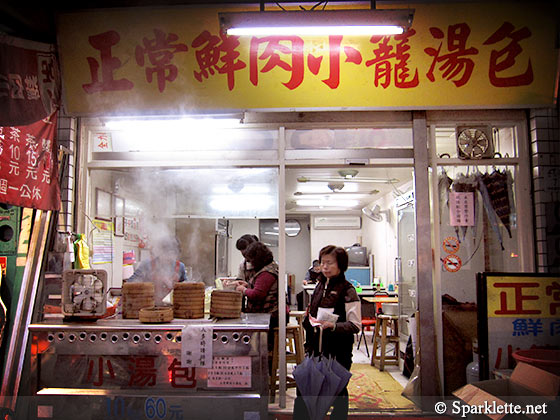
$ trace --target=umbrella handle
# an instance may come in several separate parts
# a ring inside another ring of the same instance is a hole
[[[319,327],[319,352],[322,356],[322,344],[323,332],[323,328],[321,327]]]

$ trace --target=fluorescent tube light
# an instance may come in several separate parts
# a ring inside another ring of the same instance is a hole
[[[272,35],[372,35],[389,35],[400,34],[409,29],[412,24],[414,9],[365,10],[332,10],[310,11],[243,12],[219,13],[219,20],[221,28],[229,35],[249,35],[253,36]]]
[[[298,206],[309,207],[343,207],[348,208],[355,207],[359,205],[359,200],[321,200],[303,199],[299,199],[295,201]]]

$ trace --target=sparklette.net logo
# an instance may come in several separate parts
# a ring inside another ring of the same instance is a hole
[[[482,404],[472,405],[463,403],[462,401],[451,401],[450,413],[464,418],[470,415],[483,415],[487,416],[500,415],[544,415],[548,412],[546,403],[536,404],[524,404],[504,403],[500,404],[495,401],[486,401]],[[434,404],[434,411],[438,414],[445,414],[448,410],[448,404],[441,401]]]

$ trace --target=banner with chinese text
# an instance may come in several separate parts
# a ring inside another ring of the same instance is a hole
[[[403,35],[366,37],[348,36],[302,37],[294,36],[230,36],[220,33],[217,14],[228,9],[178,7],[119,9],[61,15],[59,22],[59,44],[67,110],[74,115],[173,114],[214,110],[266,109],[408,109],[473,108],[501,108],[550,106],[553,102],[557,52],[554,48],[556,18],[544,1],[528,7],[523,3],[460,3],[413,4],[415,11],[412,28]]]
[[[529,349],[535,347],[560,346],[560,276],[551,274],[515,273],[483,273],[478,275],[477,294],[477,300],[479,312],[478,330],[481,367],[489,374],[495,369],[502,369],[513,368],[514,364],[512,353],[519,349]]]
[[[57,124],[57,111],[48,117],[28,125],[18,126],[0,126],[0,202],[17,206],[45,210],[60,210],[60,190],[58,178],[58,168],[57,149],[55,136]]]
[[[0,126],[19,126],[31,124],[49,116],[59,107],[60,97],[60,73],[54,45],[25,40],[0,34]]]

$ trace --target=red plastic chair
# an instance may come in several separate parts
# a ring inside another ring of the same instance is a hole
[[[361,323],[362,325],[357,347],[358,351],[360,345],[363,338],[368,358],[370,357],[367,341],[365,336],[365,332],[366,328],[370,330],[372,326],[375,326],[376,320],[376,304],[362,300],[361,304],[361,308],[362,316]]]

